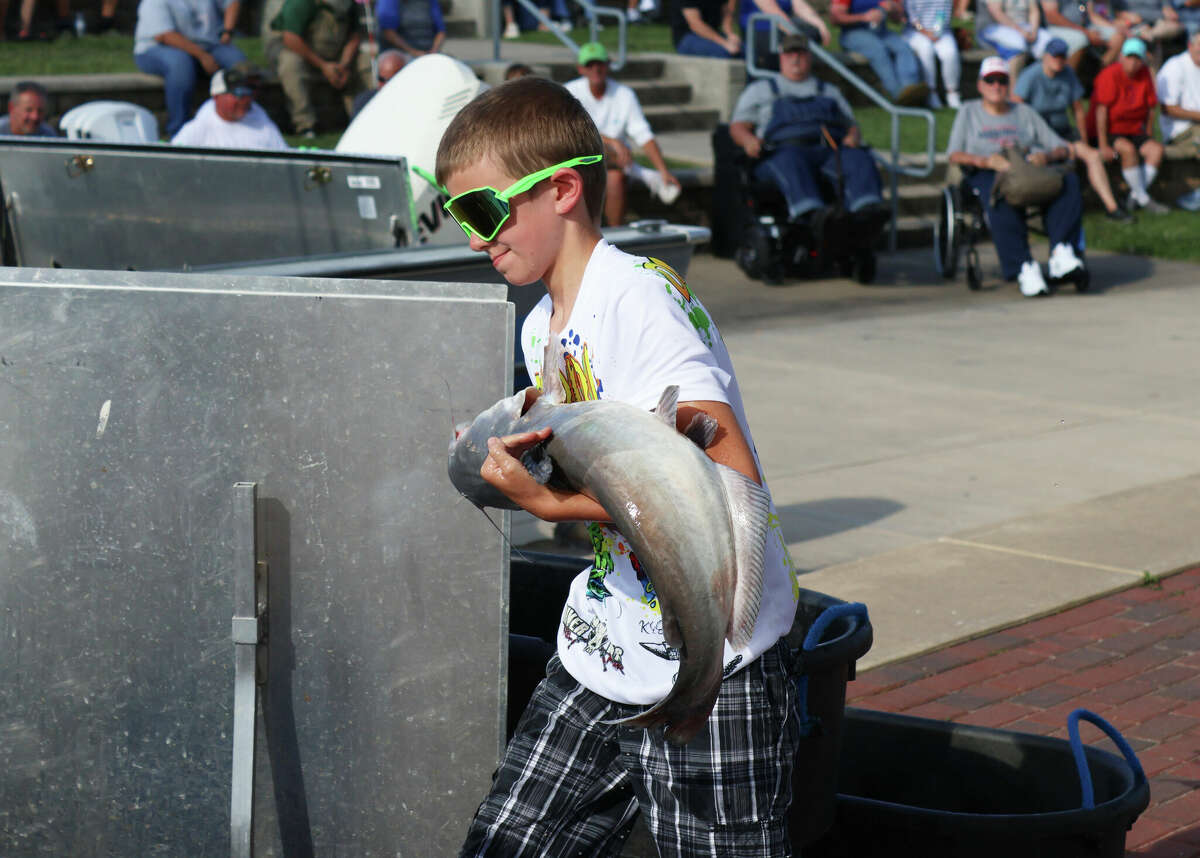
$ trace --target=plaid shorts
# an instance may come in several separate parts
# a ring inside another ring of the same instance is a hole
[[[782,640],[743,670],[725,679],[708,725],[684,748],[665,743],[661,729],[618,727],[602,722],[629,717],[649,707],[617,704],[582,687],[553,656],[518,725],[487,796],[473,819],[461,856],[583,856],[617,856],[640,808],[662,857],[719,856],[726,858],[778,858],[791,855],[787,826],[793,763],[800,737],[795,685],[789,677],[790,655]]]

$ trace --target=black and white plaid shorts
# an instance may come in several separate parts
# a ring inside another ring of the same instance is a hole
[[[683,748],[666,743],[661,729],[618,727],[603,722],[629,717],[649,707],[617,704],[582,687],[553,656],[518,725],[487,796],[473,819],[461,856],[595,857],[617,855],[640,809],[662,857],[720,856],[724,858],[778,858],[791,855],[787,832],[793,764],[800,735],[795,686],[789,676],[790,656],[782,640],[743,670],[725,679],[708,725]]]

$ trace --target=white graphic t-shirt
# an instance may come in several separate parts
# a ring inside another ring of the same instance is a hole
[[[600,240],[590,259],[570,319],[558,335],[566,344],[565,365],[559,368],[569,400],[616,399],[650,411],[668,385],[679,385],[679,402],[708,400],[730,405],[749,444],[754,449],[730,357],[713,321],[679,275],[662,261],[629,255]],[[622,534],[610,526],[592,523],[589,528],[595,554],[593,563],[572,582],[559,630],[558,654],[566,670],[585,687],[615,702],[652,705],[667,695],[678,671],[678,653],[664,641],[661,613],[653,587]],[[746,666],[791,629],[800,589],[783,538],[779,519],[772,501],[765,554],[762,603],[749,647],[739,651],[725,643],[726,676]],[[526,317],[521,333],[525,363],[536,385],[542,387],[544,348],[548,338],[551,303],[548,295]]]

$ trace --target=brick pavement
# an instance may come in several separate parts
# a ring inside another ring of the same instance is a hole
[[[1127,835],[1127,854],[1144,858],[1200,858],[1200,566],[1178,574],[971,641],[860,673],[847,689],[848,705],[1066,738],[1066,717],[1073,708],[1084,706],[1112,723],[1133,746],[1151,782],[1151,803]],[[1095,728],[1083,724],[1083,740],[1115,752],[1111,743]]]

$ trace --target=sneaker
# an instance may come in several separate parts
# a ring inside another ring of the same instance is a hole
[[[1083,268],[1083,264],[1069,244],[1060,242],[1053,249],[1048,262],[1048,273],[1051,280],[1060,280]]]
[[[514,21],[507,24],[503,32],[503,39],[516,39],[521,35],[519,25]]]
[[[1158,215],[1169,213],[1169,208],[1164,204],[1152,198],[1148,197],[1142,205],[1142,209],[1148,213]]]
[[[957,91],[949,91],[946,95],[946,100],[947,106],[954,109],[958,109],[962,107],[962,101],[960,95]]]
[[[1192,212],[1200,211],[1200,188],[1197,188],[1179,197],[1175,202],[1179,207]]]
[[[309,140],[315,139],[317,135],[316,134],[315,130],[310,128],[297,132],[298,136],[304,139]]]
[[[642,20],[642,16],[639,10],[635,7],[626,10],[626,16],[628,23],[638,23]]]
[[[656,0],[640,0],[638,7],[641,12],[646,13],[651,13],[655,12],[657,7]]]
[[[907,85],[901,89],[894,100],[897,105],[915,107],[924,104],[929,95],[929,87],[924,82]]]
[[[1111,221],[1122,224],[1131,224],[1136,222],[1136,218],[1124,208],[1118,205],[1115,209],[1106,213],[1105,218]]]
[[[678,199],[682,190],[680,185],[671,183],[663,182],[657,191],[657,195],[661,202],[669,206],[673,204]]]
[[[941,109],[944,105],[936,91],[931,90],[927,102],[926,106],[931,109]]]
[[[1018,278],[1020,291],[1026,297],[1035,297],[1051,294],[1043,276],[1039,265],[1036,261],[1030,260],[1023,263]]]

